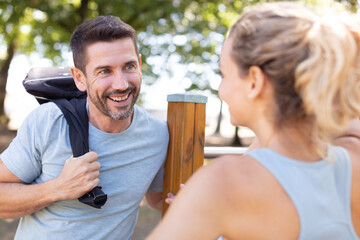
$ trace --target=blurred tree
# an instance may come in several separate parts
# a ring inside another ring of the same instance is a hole
[[[150,35],[160,35],[167,32],[174,27],[171,20],[171,14],[181,11],[178,4],[176,2],[164,0],[115,0],[111,1],[103,0],[31,0],[27,1],[19,0],[0,0],[0,27],[0,40],[0,116],[4,116],[4,105],[5,91],[9,67],[12,60],[15,54],[29,54],[35,51],[43,56],[52,60],[55,65],[63,65],[63,60],[60,54],[65,51],[69,51],[68,45],[72,31],[81,23],[85,20],[100,15],[113,15],[118,16],[123,20],[135,28],[139,33],[144,32],[150,32]],[[155,80],[156,75],[151,73],[151,67],[146,60],[147,56],[160,53],[159,47],[155,47],[158,42],[148,42],[146,45],[142,43],[144,39],[139,37],[143,58],[143,70],[149,82]]]
[[[210,79],[217,75],[213,70],[209,71],[203,69],[216,69],[222,41],[229,25],[235,20],[244,7],[251,3],[255,3],[259,0],[170,0],[114,0],[110,1],[104,0],[0,0],[0,24],[5,27],[0,29],[0,43],[6,47],[0,48],[0,116],[4,116],[4,98],[9,66],[15,54],[29,54],[35,51],[54,62],[54,65],[63,65],[63,60],[60,54],[65,51],[69,51],[68,44],[72,31],[85,20],[100,15],[113,15],[118,16],[137,30],[143,62],[142,70],[145,76],[145,83],[150,84],[155,81],[160,73],[168,73],[170,79],[173,72],[173,58],[178,63],[192,63],[186,71],[189,79],[199,78],[187,89],[210,89],[213,94],[218,92],[210,84]],[[159,57],[163,60],[161,65],[156,61]]]
[[[177,46],[174,50],[174,54],[180,54],[182,63],[190,63],[186,77],[191,80],[191,84],[187,89],[188,91],[195,90],[208,91],[217,96],[217,88],[220,81],[218,74],[218,64],[221,46],[225,35],[229,27],[238,19],[245,8],[260,2],[272,2],[272,0],[250,0],[238,1],[234,0],[210,1],[201,0],[199,1],[192,1],[185,10],[184,14],[185,18],[180,18],[180,21],[175,21],[178,32],[179,34],[183,28],[189,40],[181,46]],[[301,2],[307,3],[318,6],[321,8],[333,8],[339,10],[349,10],[355,13],[359,8],[359,4],[357,0],[302,0]],[[234,136],[232,142],[232,146],[244,146],[239,135],[241,128],[234,126]],[[222,103],[221,101],[217,126],[214,132],[214,136],[221,136],[220,129],[222,118]],[[209,81],[211,80],[217,79],[219,81]]]
[[[169,80],[179,65],[185,66],[184,82],[188,82],[186,90],[207,90],[217,95],[217,88],[220,78],[217,74],[219,56],[222,43],[229,26],[237,19],[246,7],[265,0],[135,0],[29,0],[0,0],[0,43],[0,116],[4,116],[4,104],[5,90],[9,66],[15,54],[29,54],[35,51],[47,58],[52,59],[55,65],[64,65],[61,53],[70,51],[68,45],[71,33],[77,26],[85,20],[100,15],[113,15],[118,16],[137,30],[139,43],[143,61],[142,69],[144,74],[144,83],[149,84],[154,82],[160,74],[168,74]],[[337,0],[356,12],[358,5],[356,0]],[[322,4],[334,0],[303,0],[317,4]]]
[[[355,13],[359,8],[359,1],[357,0],[337,0],[337,2],[339,2],[343,4],[351,11]]]
[[[0,26],[2,26],[0,29],[0,94],[0,121],[4,122],[7,119],[4,115],[4,102],[6,91],[6,83],[8,75],[8,71],[11,62],[18,48],[21,43],[21,27],[26,25],[24,17],[26,5],[23,1],[18,1],[17,5],[9,5],[3,2],[0,3]]]

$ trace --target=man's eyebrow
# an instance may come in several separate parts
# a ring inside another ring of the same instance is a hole
[[[134,63],[138,63],[139,62],[135,60],[131,60],[127,62],[126,61],[125,65],[134,64]]]
[[[110,65],[99,65],[101,66],[97,66],[94,70],[94,72],[99,70],[104,69],[112,68],[112,66]],[[132,60],[125,62],[124,66],[125,65],[133,64],[136,63],[137,65],[138,61],[136,60]]]
[[[97,66],[94,70],[95,71],[103,69],[111,68],[111,66],[109,65],[99,65],[101,66]]]

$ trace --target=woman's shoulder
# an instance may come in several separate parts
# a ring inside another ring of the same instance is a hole
[[[267,182],[271,179],[275,179],[259,162],[254,160],[251,156],[247,155],[227,155],[214,160],[207,166],[209,174],[214,176],[218,176],[218,181],[221,181],[225,190],[228,189],[231,194],[237,193],[241,195],[246,194],[249,198],[253,193],[256,197],[258,192],[263,193],[264,189],[263,190],[264,185],[263,182]]]
[[[353,181],[354,184],[360,184],[360,120],[356,119],[357,120],[353,120],[350,124],[349,127],[345,133],[337,137],[333,142],[334,145],[342,147],[347,150],[348,153],[350,157],[352,163]],[[359,186],[358,190],[359,188],[360,190],[360,185]]]
[[[273,175],[257,161],[250,156],[246,155],[230,155],[226,156],[223,156],[214,160],[199,170],[198,176],[199,180],[203,180],[207,182],[207,188],[211,189],[211,194],[214,201],[222,201],[225,199],[228,203],[224,206],[231,206],[230,211],[234,211],[234,205],[239,209],[236,210],[243,212],[254,203],[256,203],[259,207],[264,204],[268,204],[264,200],[264,196],[274,197],[274,193],[283,191],[281,187]]]
[[[232,238],[237,239],[241,236],[236,234],[243,232],[248,232],[252,236],[256,236],[261,239],[266,237],[266,233],[281,231],[282,230],[273,224],[273,218],[279,213],[286,217],[279,219],[283,224],[287,225],[291,223],[294,224],[292,231],[297,231],[296,212],[294,206],[284,190],[273,175],[257,161],[248,155],[231,155],[224,156],[214,160],[202,169],[204,178],[209,180],[213,184],[206,187],[212,190],[213,205],[217,210],[222,212],[223,221],[226,227],[232,235]],[[258,231],[259,227],[259,218],[263,224],[261,224],[261,231]]]
[[[341,136],[336,139],[332,144],[340,146],[346,149],[349,154],[351,161],[352,169],[351,200],[351,204],[353,224],[355,228],[358,233],[360,232],[360,210],[359,206],[360,198],[360,120],[358,119],[351,122],[348,130]]]
[[[350,154],[351,155],[360,155],[360,120],[358,119],[354,119],[356,120],[351,121],[347,130],[343,133],[336,137],[335,138],[333,142],[334,145],[340,146],[346,149]]]

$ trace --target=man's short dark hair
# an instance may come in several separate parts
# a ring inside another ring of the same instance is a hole
[[[119,39],[127,38],[131,38],[133,42],[135,47],[136,53],[138,56],[137,40],[136,31],[129,25],[120,20],[120,18],[113,16],[100,16],[86,21],[77,27],[71,36],[70,45],[73,55],[74,64],[76,68],[80,69],[86,75],[85,67],[87,63],[87,57],[86,50],[89,45],[99,41],[103,41],[110,42]]]

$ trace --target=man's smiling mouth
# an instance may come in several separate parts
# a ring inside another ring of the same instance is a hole
[[[127,95],[123,96],[109,96],[109,100],[110,99],[114,101],[119,102],[127,100],[129,96],[129,92]]]

